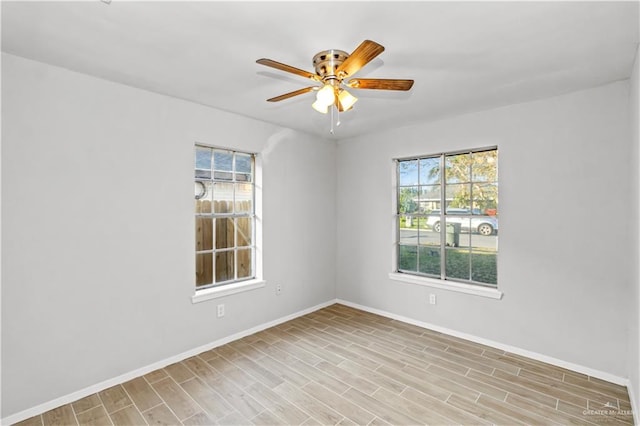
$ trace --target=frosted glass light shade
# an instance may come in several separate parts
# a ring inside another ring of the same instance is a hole
[[[313,108],[317,111],[321,113],[326,114],[328,111],[328,106],[320,103],[317,99],[312,105]]]
[[[322,105],[328,106],[333,105],[335,101],[333,85],[332,87],[330,84],[325,84],[318,92],[316,98],[317,102]]]
[[[356,103],[358,99],[345,90],[341,90],[341,91],[338,97],[342,106],[345,111],[349,109]]]

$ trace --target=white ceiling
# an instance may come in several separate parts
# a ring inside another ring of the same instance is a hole
[[[256,59],[265,57],[310,71],[313,54],[325,49],[339,49],[351,52],[363,39],[372,39],[387,49],[355,76],[372,78],[410,78],[416,81],[410,92],[352,90],[359,99],[353,110],[343,114],[335,138],[344,138],[436,118],[542,98],[629,78],[639,37],[639,1],[623,2],[204,2],[130,2],[115,0],[109,5],[96,0],[83,2],[2,2],[2,51],[140,88],[180,98],[328,138],[329,118],[314,111],[310,106],[315,96],[311,93],[277,103],[266,103],[268,98],[310,85],[307,79],[255,64]]]

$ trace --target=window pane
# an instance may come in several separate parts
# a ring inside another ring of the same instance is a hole
[[[251,174],[237,173],[236,174],[236,181],[243,182],[251,182],[252,180],[252,176]]]
[[[233,169],[233,152],[216,150],[214,152],[214,171],[227,171],[231,172]]]
[[[237,251],[237,270],[239,279],[244,278],[248,278],[252,276],[252,249],[243,249]]]
[[[217,249],[233,248],[235,244],[234,231],[234,218],[218,218],[214,220],[216,225],[215,232],[215,238],[216,242],[215,247]]]
[[[417,246],[409,246],[399,245],[399,253],[398,266],[399,270],[417,272]]]
[[[497,259],[498,239],[498,235],[480,232],[484,223],[478,223],[478,233],[471,234],[471,253],[472,280],[489,284],[497,284]]]
[[[440,160],[439,156],[434,158],[426,158],[420,160],[420,184],[432,184],[440,182]]]
[[[196,251],[211,250],[213,247],[213,222],[212,218],[208,217],[196,217]]]
[[[469,182],[470,180],[470,154],[458,154],[456,155],[450,155],[445,157],[446,183]]]
[[[409,160],[405,161],[398,161],[399,173],[399,186],[418,185],[418,160]]]
[[[417,233],[415,229],[414,229],[417,223],[418,218],[411,216],[402,216],[398,219],[400,222],[400,227],[399,231],[400,237],[400,243],[406,245],[417,245]]]
[[[470,280],[470,258],[468,249],[450,248],[445,249],[446,277],[449,278]]]
[[[471,220],[471,224],[472,232],[479,234],[483,236],[493,236],[497,233],[498,227],[498,219],[494,216],[485,215],[487,216],[481,216],[475,217]]]
[[[446,186],[446,199],[448,204],[446,214],[471,214],[470,208],[471,184],[451,184]]]
[[[250,246],[252,243],[252,219],[248,217],[243,218],[237,218],[236,221],[237,243],[237,246]]]
[[[213,283],[213,257],[212,253],[207,253],[205,254],[196,254],[196,286],[199,286]]]
[[[419,252],[419,265],[418,269],[420,273],[428,274],[431,275],[440,276],[441,260],[440,251],[439,247],[434,247],[422,246],[418,248]]]
[[[200,169],[211,170],[211,155],[212,151],[210,148],[200,147],[196,147],[195,158],[195,168]]]
[[[211,183],[206,181],[195,181],[195,213],[210,213],[211,209],[212,201],[211,203],[212,196]]]
[[[440,246],[440,233],[434,231],[432,227],[427,227],[428,218],[421,218],[420,225],[417,230],[411,232],[417,232],[418,236],[418,240],[417,244],[424,246]]]
[[[250,174],[252,171],[252,156],[244,154],[236,153],[235,162],[236,160],[235,169],[236,173],[243,173]]]
[[[226,180],[231,181],[233,178],[233,173],[231,172],[227,172],[215,171],[214,174],[214,179],[217,180]]]
[[[470,242],[468,233],[471,220],[470,218],[454,217],[448,216],[445,221],[446,225],[445,230],[445,245],[449,247],[469,247]]]
[[[476,182],[480,181],[493,182],[497,181],[497,150],[493,150],[489,151],[472,153],[472,180]]]
[[[472,280],[483,283],[495,285],[497,284],[497,253],[474,252],[472,255]]]
[[[498,187],[497,183],[479,183],[473,185],[472,191],[473,199],[473,214],[491,215],[494,216],[497,214],[498,200]]]
[[[216,266],[216,282],[226,281],[235,279],[234,264],[234,251],[225,251],[223,252],[217,252],[215,256]]]
[[[201,179],[210,179],[211,177],[211,171],[209,170],[200,170],[196,169],[195,172],[195,177]]]
[[[419,209],[420,213],[425,214],[430,212],[435,209],[439,209],[440,205],[440,201],[441,196],[440,191],[440,185],[428,185],[419,187]]]
[[[420,187],[414,186],[410,187],[406,187],[400,188],[399,195],[399,201],[398,206],[400,214],[406,214],[417,213],[419,208],[418,199],[419,199],[418,192]]]
[[[214,179],[219,180],[233,180],[232,166],[233,168],[233,153],[228,151],[223,151],[216,150],[214,153]]]
[[[233,183],[219,182],[215,182],[213,188],[214,212],[217,213],[233,213],[233,201],[234,185]]]
[[[235,183],[235,201],[236,205],[235,212],[238,213],[248,213],[253,211],[252,207],[253,195],[253,185],[244,183]]]

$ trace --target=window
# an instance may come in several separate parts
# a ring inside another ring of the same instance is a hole
[[[498,152],[495,148],[460,152],[397,160],[397,272],[415,275],[493,287],[497,287],[498,221]]]
[[[251,154],[196,145],[195,150],[195,193],[196,289],[202,289],[252,279],[255,275],[255,156]]]

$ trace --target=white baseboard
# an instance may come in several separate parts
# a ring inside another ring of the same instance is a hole
[[[629,380],[612,374],[569,362],[534,352],[469,334],[424,322],[388,312],[350,302],[338,298],[335,302],[361,310],[414,325],[432,330],[481,344],[489,346],[539,361],[584,374],[629,388]]]
[[[10,425],[43,413],[50,410],[73,402],[116,385],[123,383],[169,365],[183,360],[228,343],[310,313],[331,305],[336,303],[335,299],[323,303],[274,320],[222,338],[215,341],[140,368],[96,384],[17,413],[8,416],[0,420],[0,425]]]

